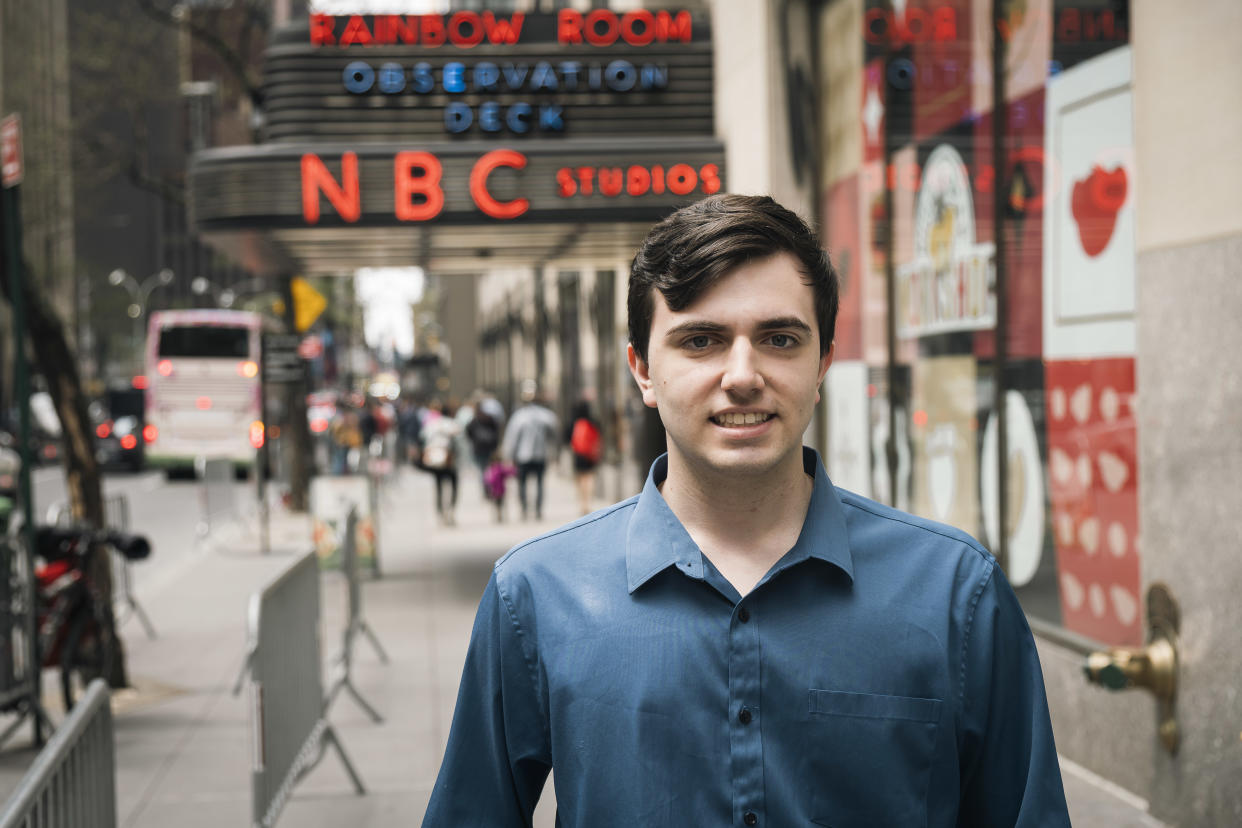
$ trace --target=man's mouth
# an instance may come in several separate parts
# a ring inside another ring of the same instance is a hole
[[[758,413],[750,412],[748,413],[728,413],[714,416],[710,418],[715,424],[726,427],[736,427],[750,425],[760,424],[770,419],[775,415],[768,413]]]

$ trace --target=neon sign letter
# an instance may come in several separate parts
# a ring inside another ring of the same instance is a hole
[[[303,154],[301,161],[303,219],[309,224],[317,223],[320,216],[319,192],[323,193],[344,221],[352,223],[358,221],[360,214],[360,196],[357,155],[351,151],[342,154],[341,167],[341,181],[339,185],[318,156],[312,153]]]

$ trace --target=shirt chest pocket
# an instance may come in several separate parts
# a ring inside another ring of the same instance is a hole
[[[926,826],[927,817],[927,792],[942,702],[934,699],[810,689],[806,757],[813,823],[831,828],[880,828],[884,826]]]

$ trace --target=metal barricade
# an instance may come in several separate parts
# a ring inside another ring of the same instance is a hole
[[[226,458],[200,458],[196,462],[197,473],[201,480],[201,497],[202,513],[198,529],[199,540],[204,540],[214,532],[227,525],[240,521],[240,514],[237,508],[234,486],[234,469],[232,461]]]
[[[16,533],[0,535],[0,709],[6,710],[31,693],[30,647],[26,618],[32,579]],[[13,728],[8,728],[0,738],[0,744],[6,741]],[[14,725],[20,725],[20,719]]]
[[[0,814],[0,828],[75,828],[88,825],[94,828],[114,828],[117,824],[115,747],[109,688],[103,679],[94,679],[88,687],[83,697],[38,755]]]
[[[360,577],[356,544],[357,508],[351,507],[346,518],[344,538],[342,546],[342,570],[347,586],[348,620],[343,636],[343,649],[336,661],[338,675],[326,698],[325,711],[330,708],[335,698],[342,689],[346,690],[359,706],[377,723],[383,721],[382,717],[361,695],[353,683],[350,673],[352,665],[353,641],[359,633],[366,635],[383,663],[388,663],[388,658],[373,630],[363,617]]]
[[[313,551],[292,562],[258,593],[252,595],[249,608],[249,643],[246,666],[250,680],[252,755],[252,826],[266,828],[273,826],[297,782],[315,766],[331,745],[337,752],[359,795],[366,791],[326,716],[322,692],[319,635],[320,584],[318,559]]]
[[[131,615],[138,618],[149,638],[155,639],[157,635],[150,618],[138,601],[134,591],[129,559],[113,548],[111,556],[114,612],[116,616],[115,622],[119,628]],[[104,496],[104,528],[124,532],[131,531],[129,500],[124,493]],[[50,525],[67,526],[73,522],[68,503],[62,501],[54,504],[48,508],[45,519]]]

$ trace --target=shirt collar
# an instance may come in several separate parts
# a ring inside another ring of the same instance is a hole
[[[690,577],[703,578],[704,566],[702,553],[669,507],[658,487],[667,476],[667,454],[662,454],[652,465],[629,525],[626,546],[628,587],[631,594],[658,573],[673,565]],[[794,547],[778,563],[776,568],[785,568],[808,558],[816,558],[838,567],[853,581],[853,570],[843,507],[816,451],[807,447],[803,447],[804,470],[814,478],[812,495],[802,530]]]

